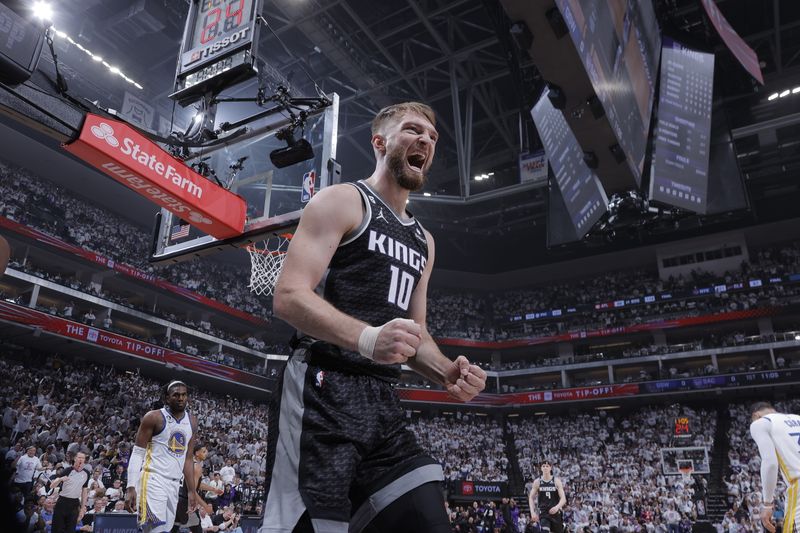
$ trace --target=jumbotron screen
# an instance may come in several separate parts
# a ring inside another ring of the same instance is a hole
[[[657,124],[655,131],[649,199],[706,215],[708,199],[710,140],[714,67],[714,55],[688,49],[677,43],[665,43],[662,55],[661,78]]]
[[[577,238],[583,238],[595,224],[607,211],[608,201],[603,188],[595,173],[586,165],[581,148],[561,111],[555,109],[545,91],[531,112],[531,114],[545,149],[546,156],[555,178],[571,220],[575,228]]]
[[[601,103],[638,185],[641,181],[650,123],[661,43],[660,33],[651,0],[556,0],[556,4],[562,15],[597,96]]]

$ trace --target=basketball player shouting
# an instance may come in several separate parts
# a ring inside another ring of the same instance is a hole
[[[453,362],[441,353],[426,329],[426,293],[434,258],[434,239],[405,208],[409,193],[423,187],[434,155],[437,136],[433,111],[422,103],[407,103],[383,108],[372,122],[372,145],[377,161],[374,173],[367,180],[328,187],[320,191],[306,207],[290,245],[274,296],[274,313],[299,329],[293,343],[294,352],[287,364],[270,408],[265,517],[261,532],[451,532],[439,483],[443,476],[441,467],[424,453],[408,429],[393,383],[399,379],[401,362],[446,388],[452,397],[467,402],[485,388],[486,373],[461,355]]]
[[[192,458],[186,452],[194,447],[194,436],[197,420],[185,410],[188,397],[188,388],[182,381],[171,381],[166,388],[166,406],[146,413],[142,419],[136,435],[134,447],[128,464],[126,506],[130,512],[138,512],[139,528],[146,533],[168,532],[173,528],[182,478],[186,480],[189,510],[193,511],[196,506],[196,478]]]
[[[542,475],[534,481],[529,496],[529,507],[531,511],[531,522],[539,521],[542,531],[554,533],[562,533],[564,529],[562,509],[566,504],[566,498],[561,480],[552,475],[552,465],[549,460],[544,460],[541,464]],[[539,509],[539,515],[536,514],[536,509]]]
[[[779,467],[788,486],[785,507],[783,533],[800,533],[800,498],[798,493],[800,489],[800,415],[778,413],[770,403],[760,402],[753,405],[750,432],[757,445],[761,459],[761,474],[763,505],[760,516],[763,525],[769,532],[774,532],[776,527],[772,518],[774,509],[774,497]]]

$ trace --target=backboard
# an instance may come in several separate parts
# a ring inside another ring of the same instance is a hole
[[[206,234],[163,209],[157,214],[150,260],[154,263],[179,262],[228,249],[244,247],[274,235],[290,232],[296,227],[303,208],[313,193],[340,181],[341,171],[335,158],[338,129],[338,94],[328,95],[333,104],[319,111],[310,111],[302,136],[313,145],[315,158],[282,168],[276,168],[270,161],[270,154],[273,150],[286,147],[286,142],[276,138],[277,131],[291,122],[281,112],[266,117],[249,132],[234,138],[228,143],[196,151],[185,162],[190,165],[203,162],[213,169],[220,184],[243,198],[247,205],[247,217],[243,233],[236,237],[220,240]],[[234,168],[241,161],[241,169]]]
[[[710,462],[708,456],[708,451],[706,447],[675,447],[673,448],[661,448],[661,455],[662,471],[664,475],[682,475],[682,469],[691,466],[693,473],[700,474],[710,474]]]

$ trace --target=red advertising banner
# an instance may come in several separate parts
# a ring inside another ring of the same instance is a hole
[[[168,363],[203,374],[239,383],[267,389],[267,381],[264,377],[200,358],[144,342],[111,332],[37,311],[21,305],[0,301],[0,320],[40,328],[44,331],[61,336],[119,351],[126,354],[164,363]]]
[[[128,265],[64,242],[53,237],[48,234],[26,226],[10,219],[0,216],[0,226],[21,235],[41,243],[75,255],[87,260],[114,270],[134,279],[148,283],[160,289],[177,294],[202,305],[256,324],[263,325],[268,324],[265,320],[238,309],[233,308],[222,303],[161,279],[152,274],[146,273]]]
[[[78,139],[63,146],[66,150],[95,167],[115,180],[169,211],[205,233],[221,239],[237,236],[243,232],[246,218],[246,203],[242,198],[211,182],[165,151],[155,143],[125,123],[90,113],[86,117]]]
[[[479,341],[468,339],[459,339],[455,338],[437,339],[438,344],[471,348],[505,349],[560,342],[565,342],[578,339],[600,337],[674,328],[761,317],[777,314],[778,309],[770,307],[761,308],[723,313],[681,318],[628,326],[622,326],[597,330],[572,332],[559,335],[530,338],[524,338],[500,341]]]
[[[555,402],[586,400],[637,395],[640,391],[639,384],[622,384],[618,385],[600,385],[596,386],[505,394],[480,394],[468,403],[472,405],[491,406],[526,405]],[[415,402],[462,403],[454,399],[444,390],[438,390],[396,389],[401,400]]]
[[[763,76],[761,70],[759,60],[755,52],[737,33],[732,27],[719,9],[714,0],[702,0],[701,2],[708,16],[716,30],[728,48],[733,54],[744,68],[762,85],[764,84]]]

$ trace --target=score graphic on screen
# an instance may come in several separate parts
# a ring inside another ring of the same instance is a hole
[[[662,54],[661,82],[650,186],[650,199],[705,215],[707,209],[708,176],[714,63],[714,55],[691,50],[673,42],[670,47],[665,44]]]
[[[175,91],[169,96],[183,105],[188,105],[207,92],[215,92],[253,76],[257,73],[256,58],[261,0],[192,0],[184,31],[175,82]]]
[[[247,26],[252,7],[252,0],[204,0],[200,6],[199,15],[195,22],[191,49],[206,45],[218,36],[238,31]]]
[[[688,417],[676,417],[674,425],[674,437],[684,438],[691,437],[691,433],[690,422]]]

